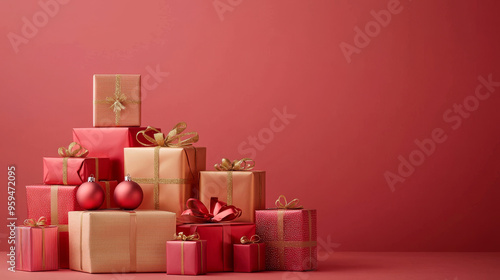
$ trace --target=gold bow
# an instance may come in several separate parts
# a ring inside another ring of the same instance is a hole
[[[260,241],[260,237],[258,235],[254,235],[249,238],[245,237],[247,236],[242,236],[240,239],[240,243],[243,244],[248,244],[259,243]]]
[[[166,136],[157,129],[153,127],[148,126],[146,130],[139,131],[136,136],[137,141],[143,145],[146,146],[171,147],[181,147],[190,146],[198,141],[199,137],[197,132],[193,132],[181,133],[187,128],[187,124],[185,122],[181,122],[176,124],[172,130]],[[144,143],[139,140],[139,135],[141,135],[150,143]],[[155,132],[154,139],[146,134],[151,131]]]
[[[191,235],[186,236],[183,232],[179,232],[178,235],[174,235],[175,240],[188,241],[192,241],[199,240],[200,237],[198,233],[196,232],[195,232]]]
[[[301,209],[304,207],[300,205],[299,206],[299,199],[295,198],[289,202],[288,203],[286,198],[284,195],[280,195],[276,201],[275,202],[276,207],[280,209]],[[281,201],[284,200],[284,202]]]
[[[219,171],[246,171],[251,170],[253,169],[255,165],[255,161],[249,158],[245,158],[238,160],[233,160],[232,162],[228,159],[227,158],[223,158],[221,164],[216,164],[215,163],[214,168]]]
[[[89,151],[76,142],[71,142],[68,147],[69,148],[62,147],[58,148],[58,154],[62,157],[85,157],[88,155]]]
[[[24,225],[26,226],[33,227],[42,227],[46,225],[47,220],[45,216],[41,216],[38,220],[38,221],[33,220],[35,219],[27,219],[24,221]]]

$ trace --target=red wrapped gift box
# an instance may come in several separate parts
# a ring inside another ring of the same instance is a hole
[[[90,175],[94,175],[97,180],[105,180],[110,179],[110,162],[108,158],[96,158],[62,157],[43,157],[43,169],[44,175],[43,183],[49,184],[79,185],[87,180]]]
[[[234,272],[250,272],[261,271],[265,270],[265,243],[251,243],[247,244],[233,244],[234,264]]]
[[[266,270],[283,270],[300,271],[313,270],[317,269],[317,230],[316,223],[317,219],[316,210],[298,209],[273,209],[269,210],[256,210],[256,230],[261,239],[266,245]]]
[[[18,226],[16,229],[16,270],[29,271],[37,271],[58,270],[58,265],[57,226],[42,226],[38,227],[24,226]]]
[[[207,271],[210,272],[233,271],[233,244],[239,243],[242,236],[251,236],[255,234],[255,224],[245,223],[207,223],[203,224],[185,224],[177,226],[177,232],[184,232],[184,234],[194,234],[196,231],[199,235],[201,240],[207,240],[207,254],[210,256],[207,261]]]
[[[105,195],[105,199],[103,203],[99,209],[109,209],[118,208],[118,207],[115,202],[113,197],[114,193],[114,191],[118,183],[116,180],[114,181],[96,181],[102,188],[104,191]]]
[[[78,204],[76,200],[76,193],[78,186],[46,185],[32,185],[30,186],[26,186],[26,192],[29,217],[38,217],[45,216],[47,219],[47,224],[58,226],[59,237],[59,268],[69,268],[69,247],[68,224],[68,211],[74,211],[83,210]]]
[[[166,273],[174,275],[195,275],[206,274],[207,268],[207,240],[195,240],[189,241],[175,240],[166,242],[166,254],[167,258],[166,267]]]
[[[78,142],[89,151],[88,157],[101,157],[108,158],[111,162],[111,169],[110,180],[124,181],[124,148],[129,147],[144,147],[136,140],[136,135],[139,131],[147,129],[144,127],[117,127],[115,128],[73,128],[73,141]]]

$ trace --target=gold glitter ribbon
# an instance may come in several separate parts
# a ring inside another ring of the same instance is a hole
[[[137,224],[136,213],[133,211],[130,212],[130,240],[129,245],[130,243],[130,271],[128,272],[136,272],[137,256]]]
[[[266,243],[268,246],[278,248],[279,264],[280,269],[283,270],[285,269],[284,263],[285,248],[309,248],[310,254],[310,268],[312,269],[313,264],[312,261],[312,248],[317,245],[317,241],[312,241],[312,221],[311,210],[303,210],[308,212],[308,221],[309,241],[284,241],[284,216],[288,208],[289,209],[302,209],[302,206],[298,205],[299,201],[298,199],[294,199],[288,203],[284,195],[280,195],[275,204],[278,208],[277,213],[278,241],[267,241]]]
[[[233,205],[233,171],[249,171],[253,169],[255,165],[255,161],[249,158],[245,158],[238,160],[234,160],[231,162],[228,158],[223,158],[220,164],[214,164],[214,168],[219,171],[227,171],[226,190],[227,188],[227,197],[226,199],[228,204]],[[260,200],[260,195],[259,198]]]
[[[120,121],[121,113],[122,110],[126,109],[125,104],[139,104],[142,102],[139,100],[129,100],[126,95],[121,92],[121,75],[116,73],[115,78],[115,89],[114,96],[110,96],[103,100],[95,100],[94,103],[97,104],[110,104],[110,109],[112,109],[115,115],[115,125],[119,125]]]
[[[83,158],[87,156],[89,152],[89,151],[76,142],[71,142],[68,147],[69,148],[62,147],[58,148],[58,153],[62,158],[63,156],[63,184],[66,185],[69,183],[67,181],[68,177],[68,158],[73,157]],[[96,164],[96,171],[97,169],[97,162]]]
[[[51,205],[51,225],[56,225],[58,228],[58,234],[57,238],[59,243],[60,233],[61,232],[68,232],[68,225],[66,224],[59,224],[58,215],[58,192],[59,186],[57,185],[53,185],[50,187],[51,191],[51,197],[50,201]]]
[[[46,270],[46,255],[45,250],[46,252],[45,245],[45,236],[44,225],[45,227],[47,221],[46,217],[42,216],[36,221],[32,219],[26,219],[24,222],[24,226],[41,228],[42,232],[42,270]],[[22,236],[21,235],[21,239],[22,240]],[[22,232],[22,231],[23,230],[19,231]],[[22,242],[21,240],[21,244],[22,244]],[[21,258],[22,260],[22,255]]]
[[[254,235],[249,238],[245,237],[247,236],[242,236],[240,239],[240,243],[243,244],[252,244],[259,243],[260,241],[260,237],[258,235]]]
[[[154,184],[154,206],[156,210],[159,210],[159,184],[192,184],[194,180],[181,178],[169,179],[159,178],[159,150],[163,147],[179,147],[186,148],[191,146],[199,140],[197,132],[182,133],[186,128],[187,126],[185,122],[179,122],[166,136],[154,127],[148,126],[146,130],[139,131],[136,136],[137,141],[143,145],[150,147],[154,146],[154,173],[153,178],[131,178],[131,180],[139,184]],[[189,168],[193,177],[195,177],[190,166],[189,158],[185,149],[184,150],[188,163]],[[139,136],[141,136],[150,143],[145,143],[141,141]],[[146,134],[152,131],[155,133],[153,138]],[[196,163],[196,150],[195,148],[195,165]]]

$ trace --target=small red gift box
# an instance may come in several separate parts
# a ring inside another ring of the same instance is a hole
[[[316,210],[302,209],[302,206],[297,206],[299,200],[295,199],[288,204],[285,197],[281,195],[276,202],[278,209],[256,210],[256,230],[261,239],[266,245],[266,270],[285,270],[296,271],[317,270],[317,229],[316,225],[317,219]],[[283,204],[280,199],[285,199]]]
[[[44,176],[43,183],[48,184],[78,185],[87,181],[88,177],[92,175],[98,180],[105,180],[110,179],[110,162],[108,158],[88,158],[66,157],[61,158],[51,157],[43,157],[43,168]]]
[[[98,157],[109,158],[111,165],[111,173],[109,179],[114,180],[123,181],[125,176],[124,171],[124,148],[129,147],[144,147],[136,140],[136,135],[139,131],[147,129],[144,127],[117,127],[115,128],[73,128],[73,141],[78,142],[89,150],[88,157]],[[154,134],[150,133],[150,137]]]
[[[233,244],[234,264],[234,272],[250,272],[261,271],[265,270],[265,243],[259,243],[259,238],[256,234],[249,239],[243,236],[240,240],[242,244]]]
[[[166,242],[166,273],[174,275],[195,275],[206,274],[207,268],[207,240],[198,240],[199,238],[198,234],[194,234],[186,237],[182,232],[177,236],[177,240],[169,241]]]
[[[29,271],[37,271],[58,270],[58,245],[57,247],[58,231],[57,226],[44,226],[45,217],[41,217],[37,222],[30,220],[25,221],[25,226],[20,226],[16,227],[16,270]]]
[[[69,246],[68,223],[68,212],[83,210],[76,200],[76,193],[78,186],[46,185],[33,185],[31,186],[26,186],[26,191],[28,210],[28,216],[33,217],[38,217],[43,216],[47,217],[47,224],[58,226],[59,252],[59,268],[69,268]]]
[[[118,207],[115,202],[113,197],[114,193],[114,191],[118,183],[117,181],[96,181],[96,183],[100,185],[104,191],[105,195],[105,199],[103,203],[99,209],[109,209],[118,208]]]

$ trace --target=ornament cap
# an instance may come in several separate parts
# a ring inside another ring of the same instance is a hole
[[[95,178],[93,174],[91,174],[88,178],[88,182],[95,182]]]
[[[123,181],[132,181],[131,178],[130,174],[128,174],[125,176],[125,180]]]

